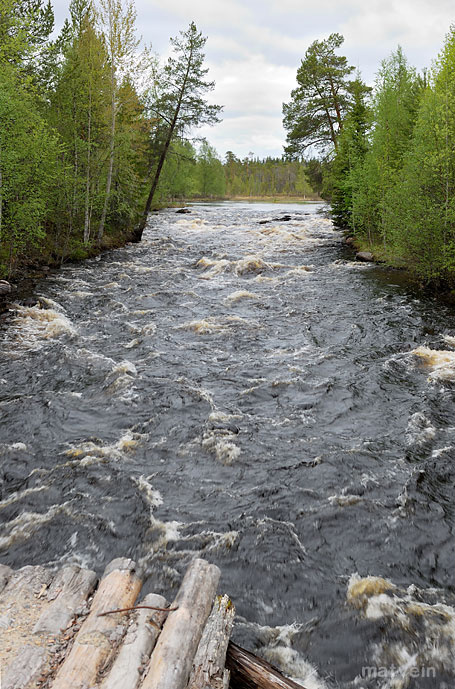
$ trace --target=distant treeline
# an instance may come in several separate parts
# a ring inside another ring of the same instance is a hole
[[[268,158],[261,160],[251,154],[243,159],[237,158],[232,151],[228,151],[223,162],[213,147],[204,140],[197,151],[190,142],[175,143],[163,169],[159,190],[159,199],[163,202],[180,199],[246,197],[266,197],[289,196],[310,199],[316,198],[322,187],[322,177],[321,164],[318,160],[300,161],[290,161],[279,158]]]
[[[451,27],[444,46],[432,69],[420,74],[409,65],[400,47],[381,64],[373,91],[364,85],[358,74],[352,81],[348,78],[354,69],[336,52],[344,38],[334,33],[326,41],[317,41],[310,46],[297,73],[298,86],[292,93],[290,102],[284,105],[284,124],[288,131],[287,155],[291,158],[302,155],[309,145],[319,147],[325,173],[323,195],[331,200],[334,217],[339,226],[355,236],[360,247],[369,248],[378,258],[397,266],[405,267],[424,284],[455,286],[455,28]]]

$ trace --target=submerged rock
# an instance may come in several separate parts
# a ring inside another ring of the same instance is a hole
[[[280,218],[273,218],[272,222],[286,222],[291,220],[293,216],[289,215],[285,215]]]
[[[8,294],[12,292],[16,287],[5,280],[0,280],[0,296]]]
[[[372,253],[370,252],[362,251],[356,253],[356,260],[364,262],[372,262],[374,261],[374,257]]]

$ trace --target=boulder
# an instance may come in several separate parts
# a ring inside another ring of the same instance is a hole
[[[355,237],[351,236],[349,236],[345,238],[344,243],[347,245],[353,245],[355,242]]]
[[[187,208],[182,208],[178,210],[175,212],[178,214],[186,214],[191,213],[191,210]]]
[[[356,255],[356,260],[364,262],[372,262],[374,261],[374,257],[372,253],[367,251],[363,251],[361,252],[357,252]]]

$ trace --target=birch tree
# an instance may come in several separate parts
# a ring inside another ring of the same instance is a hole
[[[109,153],[104,202],[99,223],[97,237],[99,243],[103,236],[110,198],[114,164],[116,127],[119,89],[124,77],[131,71],[135,60],[135,54],[139,45],[140,39],[136,37],[135,23],[136,19],[136,12],[132,0],[99,0],[99,22],[104,34],[109,61],[110,71],[110,120]]]

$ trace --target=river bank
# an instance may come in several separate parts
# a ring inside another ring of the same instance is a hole
[[[106,252],[134,243],[134,232],[132,228],[124,232],[118,231],[114,233],[104,235],[100,244],[93,244],[78,247],[73,251],[69,251],[63,260],[47,247],[40,252],[34,249],[29,257],[19,264],[13,274],[8,279],[12,287],[12,292],[5,294],[0,294],[0,316],[8,310],[8,304],[13,301],[23,301],[32,298],[35,285],[60,269],[64,265],[76,264],[94,258]],[[6,274],[0,277],[7,278]]]
[[[371,260],[372,263],[399,274],[399,278],[400,282],[414,292],[436,298],[442,303],[455,304],[455,288],[453,282],[449,282],[439,278],[432,281],[424,281],[413,270],[411,265],[403,258],[384,248],[383,244],[372,244],[366,240],[361,239],[341,229],[339,231],[344,233],[344,243],[352,250],[354,255],[363,254],[365,257],[369,255],[372,258],[362,258],[359,260]]]
[[[200,197],[184,198],[170,202],[166,202],[162,204],[156,204],[152,210],[162,210],[165,208],[175,208],[194,203],[209,203],[225,201],[228,202],[257,202],[278,204],[283,203],[299,204],[316,203],[326,203],[318,194],[303,196],[276,195],[262,196],[244,196],[244,195]]]

